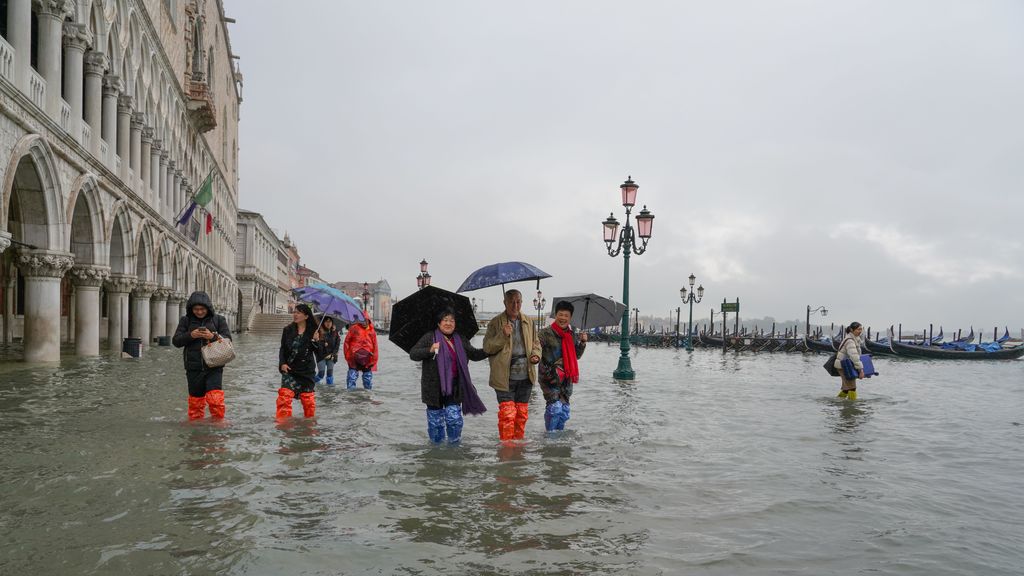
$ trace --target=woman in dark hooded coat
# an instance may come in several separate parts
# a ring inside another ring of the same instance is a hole
[[[225,414],[224,394],[222,388],[223,367],[207,367],[203,359],[201,350],[204,345],[219,338],[231,339],[231,332],[224,317],[216,314],[209,297],[205,292],[197,291],[191,294],[186,304],[186,314],[180,319],[172,341],[174,347],[183,348],[184,364],[188,386],[188,419],[194,420],[203,418],[207,404],[211,415],[215,419],[223,418]]]

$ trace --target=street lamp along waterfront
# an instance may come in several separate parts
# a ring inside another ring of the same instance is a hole
[[[690,289],[688,294],[686,287],[680,288],[680,296],[684,304],[689,303],[689,319],[686,340],[686,350],[693,351],[692,342],[693,323],[692,325],[693,307],[693,303],[699,303],[703,297],[704,289],[702,285],[698,286],[696,293],[696,297],[693,289],[696,279],[695,275],[691,274],[688,278]]]
[[[363,291],[361,296],[362,298],[362,308],[365,313],[367,309],[367,303],[371,295],[369,292],[369,287],[367,282],[363,282]]]
[[[420,273],[417,277],[417,285],[418,289],[422,289],[430,285],[431,277],[428,271],[428,263],[425,259],[420,262]]]
[[[541,329],[543,322],[542,313],[546,306],[546,298],[544,298],[541,290],[538,290],[536,296],[533,300],[533,304],[534,308],[537,312],[537,332]]]
[[[629,259],[631,254],[640,255],[644,253],[648,242],[651,237],[654,216],[645,206],[636,217],[637,227],[635,231],[630,222],[631,211],[635,204],[638,185],[630,177],[620,187],[622,198],[622,204],[626,209],[626,219],[624,227],[620,231],[618,222],[613,213],[603,222],[603,237],[609,257],[617,257],[621,252],[624,260],[624,268],[622,301],[624,305],[620,335],[620,356],[617,368],[613,373],[614,378],[620,380],[633,380],[635,376],[629,357],[630,344],[629,339]],[[636,235],[642,240],[642,245],[638,247],[636,243]]]
[[[827,317],[828,310],[824,306],[820,306],[813,308],[809,305],[807,305],[807,313],[805,327],[805,338],[810,339],[810,317],[812,313],[820,312],[822,317]]]

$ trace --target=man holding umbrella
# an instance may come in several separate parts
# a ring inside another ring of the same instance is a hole
[[[524,438],[531,392],[536,379],[535,365],[540,361],[541,347],[531,322],[523,320],[521,315],[522,295],[518,290],[512,289],[504,293],[504,311],[489,322],[483,342],[483,350],[489,355],[490,369],[489,385],[494,388],[499,403],[498,416],[499,439],[504,441]]]

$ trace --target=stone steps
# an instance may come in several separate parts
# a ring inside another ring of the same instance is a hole
[[[260,334],[280,334],[285,326],[292,322],[292,318],[291,314],[260,314],[258,313],[254,315],[250,331],[251,333]]]

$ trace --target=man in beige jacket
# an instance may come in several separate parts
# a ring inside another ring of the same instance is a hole
[[[490,355],[490,372],[489,385],[495,389],[499,404],[498,415],[499,438],[503,441],[524,438],[530,397],[533,385],[536,381],[536,365],[540,360],[541,347],[531,322],[521,316],[522,296],[518,290],[512,289],[504,293],[504,311],[489,322],[483,343],[483,350]]]

